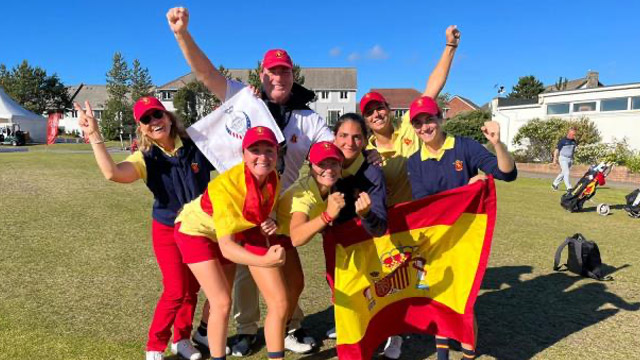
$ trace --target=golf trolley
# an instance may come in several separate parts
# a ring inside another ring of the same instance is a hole
[[[586,201],[591,201],[591,198],[596,194],[598,186],[605,185],[607,177],[613,168],[613,164],[602,162],[597,165],[592,165],[578,182],[573,189],[562,195],[560,205],[566,210],[570,212],[581,212]],[[596,206],[597,213],[604,216],[608,215],[610,212],[610,206],[605,203],[601,203]]]

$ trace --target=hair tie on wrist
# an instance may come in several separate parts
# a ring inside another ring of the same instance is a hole
[[[451,46],[449,47],[457,48],[458,46],[457,44],[447,43],[446,46]]]

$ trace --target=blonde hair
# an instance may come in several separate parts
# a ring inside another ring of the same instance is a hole
[[[171,123],[170,137],[175,140],[177,136],[184,139],[189,138],[189,137],[185,130],[183,125],[181,121],[173,113],[168,111],[164,111],[170,119]],[[136,133],[138,141],[138,145],[141,152],[145,153],[149,152],[155,143],[148,137],[141,132],[140,125],[136,129]]]

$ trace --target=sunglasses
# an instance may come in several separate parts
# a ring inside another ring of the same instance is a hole
[[[364,116],[367,117],[371,116],[375,111],[380,112],[388,109],[383,105],[378,105],[380,106],[373,107],[369,109],[366,110]]]
[[[164,111],[160,110],[155,110],[154,112],[149,115],[145,115],[141,117],[139,121],[143,124],[147,125],[151,122],[152,118],[152,117],[156,119],[162,119],[164,115]]]

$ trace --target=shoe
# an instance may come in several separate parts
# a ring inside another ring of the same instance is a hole
[[[189,339],[184,339],[177,342],[171,344],[171,353],[175,355],[176,354],[186,359],[191,360],[198,360],[202,359],[202,355],[194,346]]]
[[[207,335],[201,335],[199,331],[196,331],[193,336],[192,338],[193,342],[200,346],[205,347],[208,351],[209,349],[208,343],[208,339]],[[226,346],[226,355],[230,355],[231,354],[231,350],[229,346]]]
[[[297,341],[302,343],[307,344],[313,347],[317,347],[317,343],[315,339],[311,336],[307,334],[304,328],[298,328],[300,329],[296,329],[293,333],[297,340]]]
[[[235,343],[231,349],[231,355],[237,357],[243,357],[249,355],[252,351],[252,346],[257,342],[257,336],[254,334],[239,334]]]
[[[326,332],[326,336],[331,339],[337,339],[336,328],[334,327],[332,328]]]
[[[285,336],[284,341],[284,348],[295,353],[300,354],[305,354],[313,350],[313,346],[304,342],[297,338],[295,334],[296,331],[291,331]]]
[[[146,360],[163,360],[164,358],[163,352],[155,351],[146,351]]]
[[[558,191],[558,185],[554,184],[552,184],[551,186],[553,190],[554,191]]]
[[[399,359],[401,355],[401,348],[403,341],[402,336],[390,336],[384,348],[384,356],[390,359]]]

